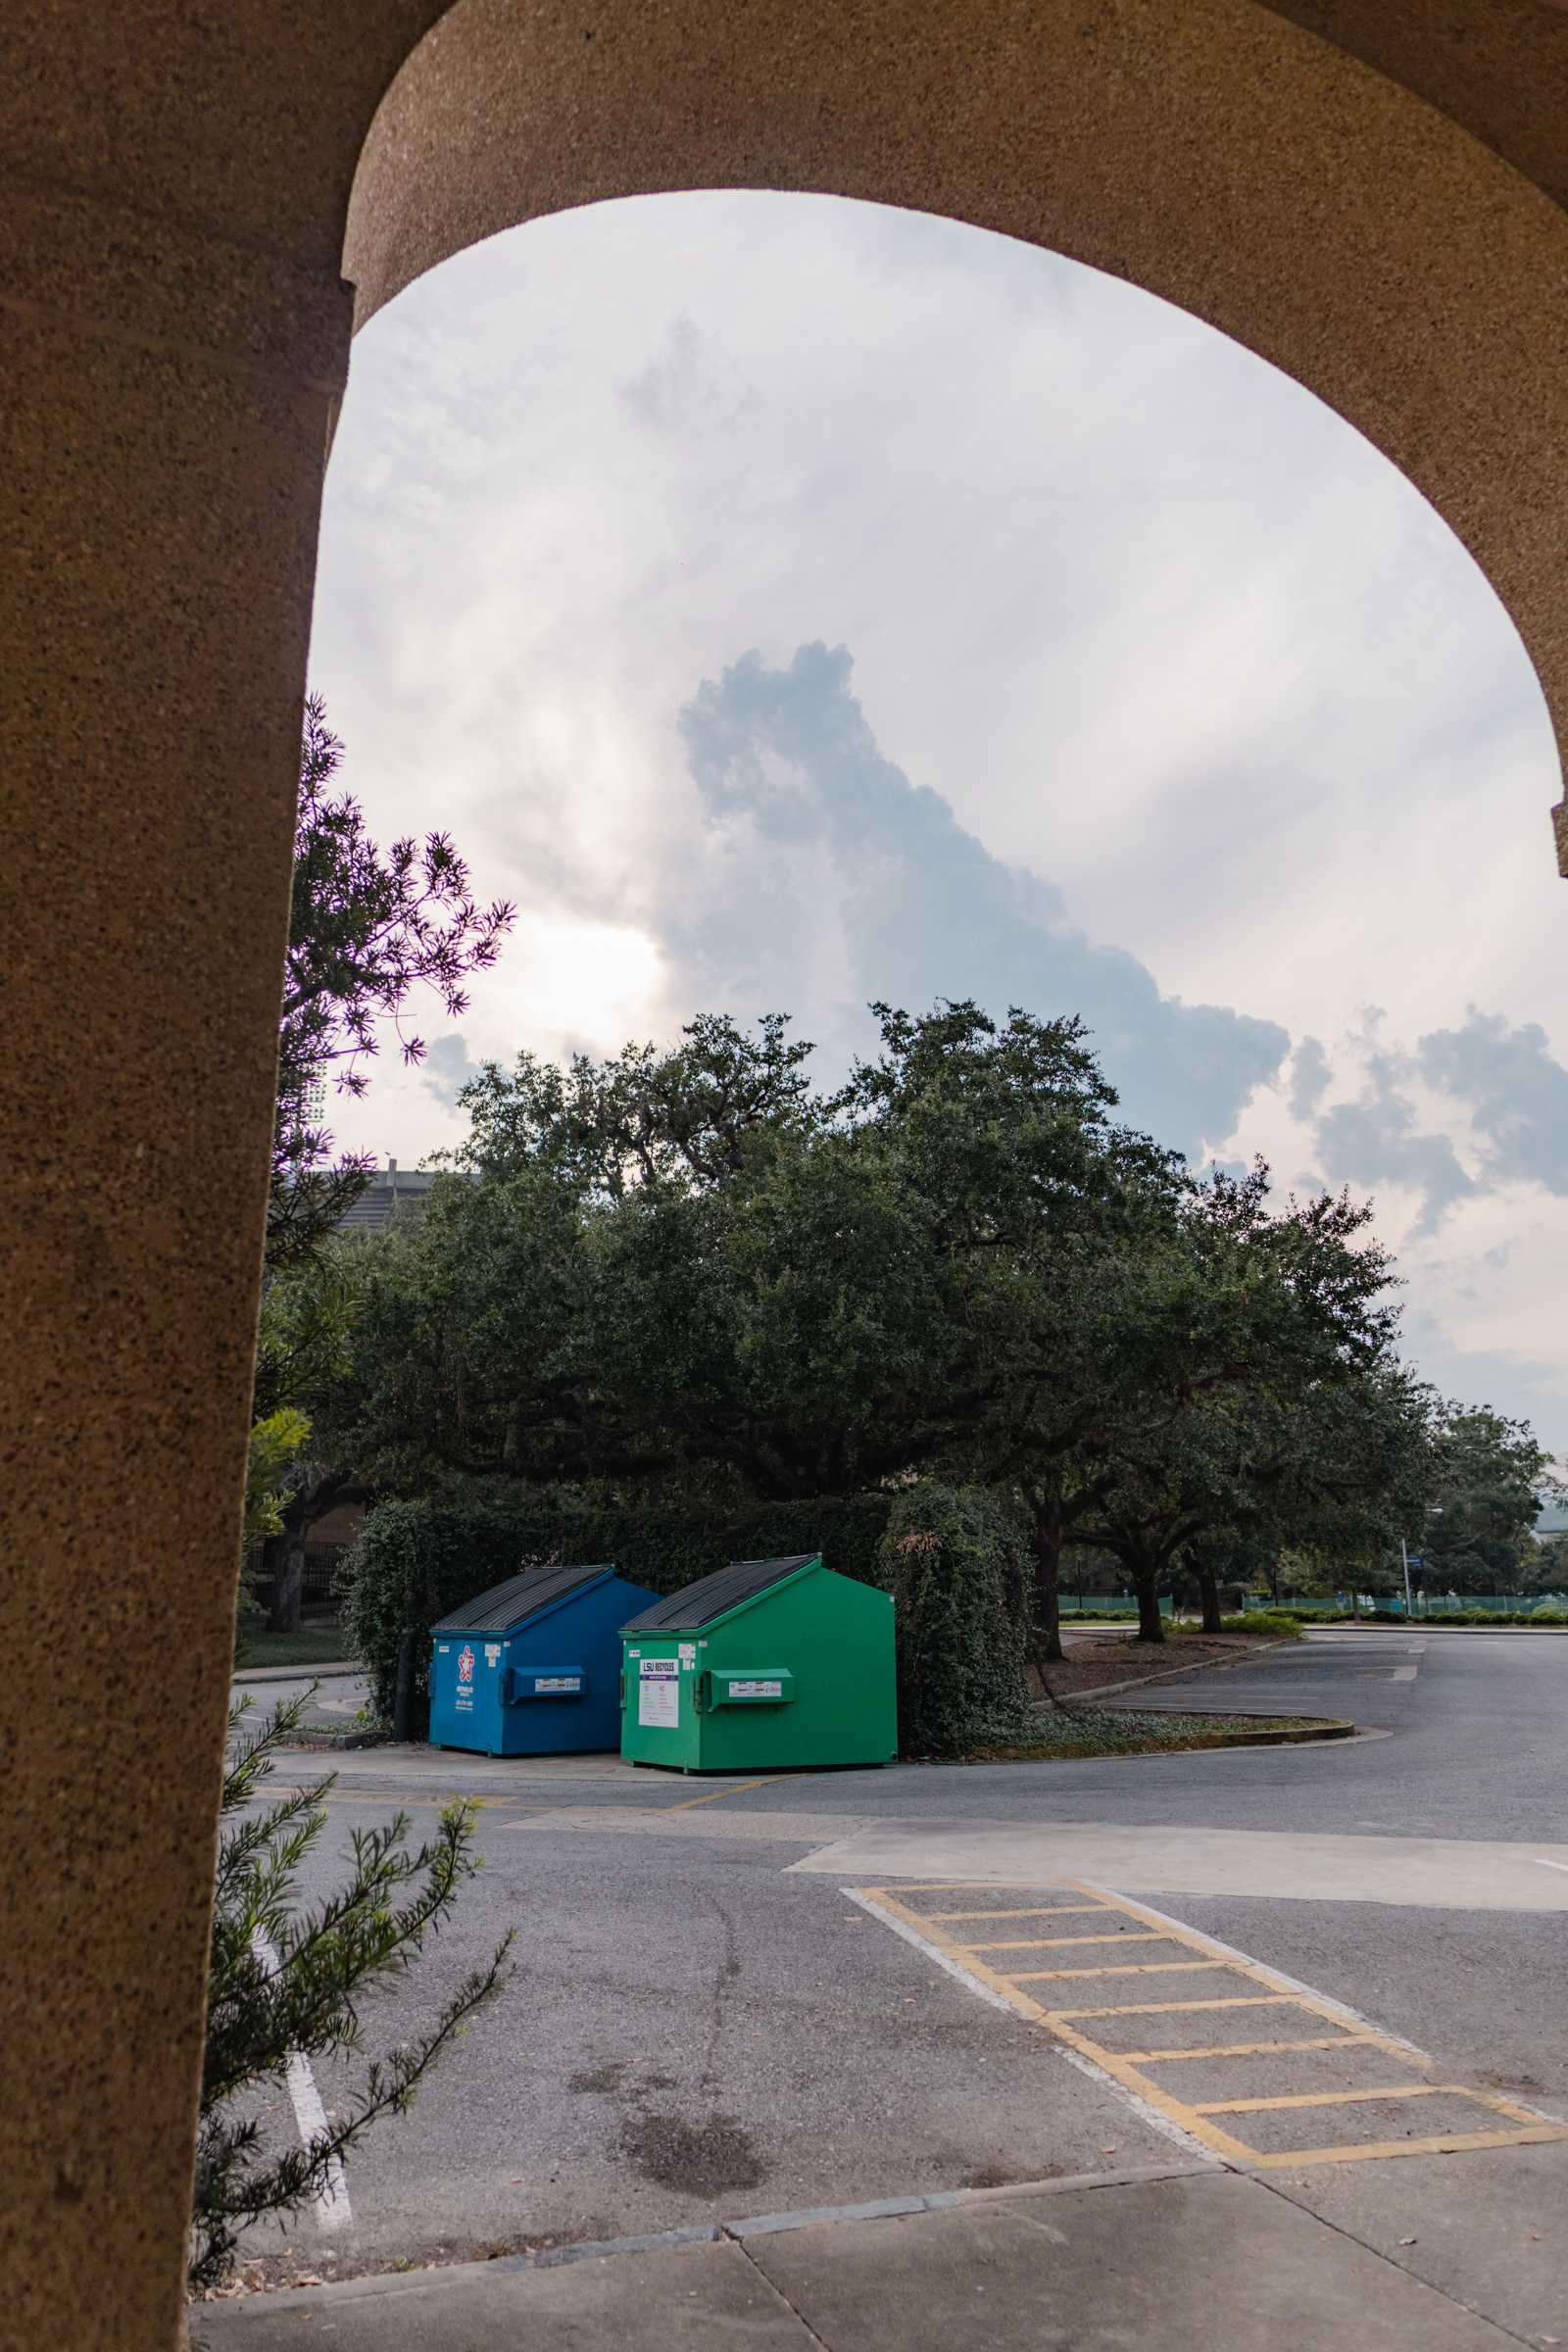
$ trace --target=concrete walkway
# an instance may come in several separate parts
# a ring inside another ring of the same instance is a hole
[[[1499,2352],[1520,2340],[1338,2225],[1306,2212],[1284,2190],[1231,2171],[1174,2166],[1167,2171],[941,2196],[832,2217],[771,2216],[638,2246],[508,2259],[196,2307],[191,2333],[197,2352],[596,2352],[599,2347],[676,2345],[698,2352],[947,2352],[965,2343],[992,2352]]]

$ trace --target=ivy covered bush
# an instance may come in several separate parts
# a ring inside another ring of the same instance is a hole
[[[894,1500],[879,1549],[880,1581],[895,1596],[901,1753],[913,1757],[952,1757],[998,1739],[1015,1738],[1024,1725],[1030,1558],[1026,1532],[1013,1506],[990,1491],[921,1482],[906,1489]]]

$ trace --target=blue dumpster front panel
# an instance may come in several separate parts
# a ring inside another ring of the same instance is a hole
[[[657,1596],[621,1578],[608,1564],[527,1571],[454,1612],[432,1631],[430,1743],[497,1755],[582,1752],[616,1747],[619,1736],[620,1627],[629,1609],[647,1607]]]

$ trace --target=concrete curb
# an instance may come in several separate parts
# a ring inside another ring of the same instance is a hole
[[[365,1668],[348,1660],[323,1663],[237,1669],[231,1677],[231,1682],[237,1685],[260,1684],[282,1681],[349,1679],[364,1674]]]
[[[1220,1734],[1208,1743],[1214,1746],[1274,1746],[1348,1739],[1356,1736],[1357,1728],[1351,1719],[1311,1719],[1302,1722],[1299,1727]]]
[[[444,2289],[502,2275],[729,2240],[735,2242],[829,2224],[866,2222],[994,2203],[1026,2196],[1132,2186],[1239,2168],[1217,2160],[1163,2164],[1024,2181],[994,2189],[962,2189],[726,2220],[651,2234],[542,2249],[536,2252],[350,2278],[311,2287],[279,2288],[211,2306],[200,2302],[186,2307],[191,2327],[198,2329],[203,2312],[221,2308],[226,2325],[267,2320],[286,2301],[286,2307],[316,2309],[425,2288],[439,2281]]]
[[[1339,1718],[1306,1718],[1287,1729],[1241,1730],[1203,1735],[1187,1746],[1119,1751],[1102,1755],[1032,1756],[1028,1755],[981,1754],[961,1760],[971,1765],[1034,1762],[1131,1762],[1150,1755],[1209,1753],[1238,1748],[1311,1744],[1363,1738],[1353,1720]],[[1150,1720],[1158,1720],[1170,1710],[1148,1709]],[[1235,1720],[1244,1726],[1249,1718],[1238,1711]]]

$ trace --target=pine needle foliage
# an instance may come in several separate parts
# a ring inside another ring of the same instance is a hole
[[[277,1748],[298,1727],[306,1700],[281,1703],[253,1733],[243,1726],[252,1701],[244,1697],[230,1710],[232,1748],[220,1807],[227,1826],[220,1843],[189,2268],[189,2289],[199,2294],[226,2277],[241,2231],[263,2218],[287,2214],[330,2191],[338,2162],[383,2115],[406,2112],[422,2078],[468,2020],[506,1982],[510,1932],[486,1965],[467,1974],[424,2032],[369,2064],[349,2097],[309,2143],[280,2146],[266,2136],[255,2102],[284,2084],[299,2058],[330,2060],[364,2051],[363,2000],[406,1974],[446,1920],[463,1886],[481,1865],[472,1850],[475,1809],[466,1801],[445,1809],[432,1838],[411,1847],[406,1814],[355,1835],[346,1884],[314,1907],[301,1903],[298,1879],[326,1823],[322,1802],[334,1776],[261,1803]]]

